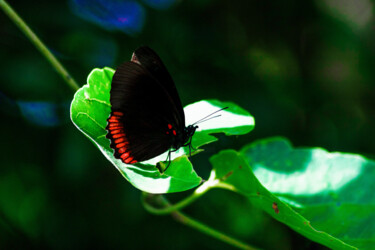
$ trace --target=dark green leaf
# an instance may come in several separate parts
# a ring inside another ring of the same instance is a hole
[[[110,110],[109,95],[110,85],[114,70],[109,68],[95,69],[89,75],[87,84],[77,91],[71,105],[71,118],[73,122],[79,130],[92,140],[110,162],[117,168],[128,181],[137,188],[150,193],[160,193],[175,192],[187,190],[197,186],[201,182],[201,178],[197,175],[185,154],[189,152],[189,148],[182,148],[171,155],[172,162],[167,171],[161,174],[155,166],[157,162],[164,161],[167,159],[167,152],[148,161],[132,165],[123,164],[120,160],[114,158],[112,150],[109,146],[109,140],[105,137],[106,133],[105,129]],[[252,116],[244,110],[232,103],[228,103],[213,100],[209,101],[202,101],[189,105],[185,109],[186,123],[191,124],[209,114],[227,105],[229,109],[220,112],[221,116],[200,124],[198,129],[193,138],[193,146],[196,148],[217,140],[217,139],[209,133],[215,133],[222,132],[228,135],[237,135],[247,133],[253,129],[254,125],[254,120]]]

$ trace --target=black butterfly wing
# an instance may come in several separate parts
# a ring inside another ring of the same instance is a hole
[[[179,119],[181,122],[181,124],[178,124],[180,130],[185,127],[185,118],[180,98],[177,91],[176,87],[172,78],[165,66],[158,55],[150,48],[146,46],[142,46],[135,50],[132,56],[132,61],[136,62],[140,64],[146,68],[159,82],[168,92],[168,93],[173,100],[174,105],[177,110],[177,114],[180,116]]]
[[[111,148],[113,148],[115,157],[126,163],[133,163],[150,159],[168,150],[179,133],[184,133],[178,127],[182,123],[180,110],[176,108],[175,102],[169,93],[169,90],[164,87],[150,71],[140,64],[133,62],[126,62],[119,66],[114,75],[112,81],[110,95],[110,102],[112,106],[112,111],[108,121],[107,129],[108,133],[107,136],[111,141]]]

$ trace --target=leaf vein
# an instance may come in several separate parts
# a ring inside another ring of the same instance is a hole
[[[88,97],[90,98],[85,98],[86,101],[94,101],[109,107],[111,107],[111,105],[107,102],[99,99]]]
[[[98,126],[104,130],[105,130],[105,127],[101,126],[98,122],[86,113],[82,112],[78,112],[80,113],[77,113],[76,118],[77,118],[81,115],[83,115],[87,117]]]

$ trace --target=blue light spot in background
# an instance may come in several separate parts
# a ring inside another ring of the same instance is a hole
[[[47,102],[34,102],[16,101],[24,118],[30,122],[36,125],[41,126],[51,127],[59,125],[60,119],[58,113],[59,105],[53,103]]]
[[[145,4],[153,8],[158,9],[166,9],[172,6],[176,1],[177,0],[142,0]]]
[[[70,102],[65,102],[59,103],[44,101],[25,101],[15,100],[5,95],[4,93],[0,92],[0,115],[5,115],[11,117],[21,117],[31,123],[38,126],[47,127],[54,127],[59,125],[65,123],[69,122],[69,118]]]
[[[71,0],[73,10],[76,14],[85,19],[94,23],[95,23],[108,30],[120,30],[129,35],[134,35],[140,32],[143,27],[145,14],[142,6],[136,2],[132,1],[106,0]]]

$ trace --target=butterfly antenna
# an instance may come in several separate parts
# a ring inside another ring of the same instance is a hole
[[[222,108],[206,116],[192,124],[193,125],[203,122],[204,120],[206,121],[205,119],[211,116],[216,113],[226,109],[229,107],[225,107],[223,108]],[[219,116],[217,116],[210,118],[210,119],[218,117]],[[207,120],[209,120],[208,118]]]
[[[204,120],[200,120],[200,121],[193,124],[193,125],[205,122],[206,121],[216,118],[222,116],[220,115],[215,115],[217,116],[210,117]]]

